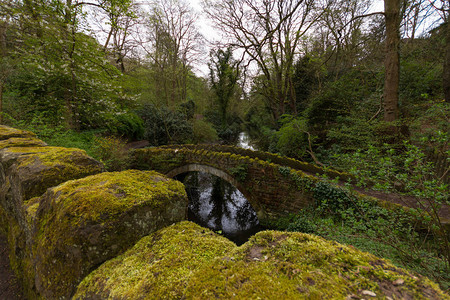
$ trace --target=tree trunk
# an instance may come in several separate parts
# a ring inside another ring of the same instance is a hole
[[[0,83],[0,125],[3,124],[3,97],[4,83],[2,80]]]
[[[399,111],[398,107],[399,93],[399,82],[400,60],[399,53],[400,35],[399,31],[400,21],[400,0],[384,0],[385,10],[386,34],[385,73],[384,96],[384,121],[391,122],[398,120]]]
[[[450,22],[447,18],[447,21],[444,27],[445,33],[445,58],[444,62],[443,81],[443,85],[445,100],[448,104],[450,101]]]

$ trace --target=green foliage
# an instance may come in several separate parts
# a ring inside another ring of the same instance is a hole
[[[18,121],[11,118],[9,120],[9,125],[34,132],[38,137],[49,145],[54,146],[70,148],[77,148],[85,150],[92,157],[94,153],[93,148],[95,135],[101,132],[97,130],[92,130],[80,132],[72,130],[68,130],[63,126],[54,126],[43,123],[47,120],[46,119],[37,115],[29,122],[21,120]]]
[[[382,207],[375,201],[353,195],[352,191],[338,187],[326,181],[320,181],[313,188],[314,196],[317,201],[317,207],[303,210],[297,214],[291,214],[280,218],[266,225],[270,228],[281,230],[306,232],[313,233],[338,242],[350,244],[364,251],[368,251],[376,255],[390,259],[396,264],[416,271],[424,275],[434,278],[445,289],[450,288],[450,279],[447,265],[441,254],[441,250],[437,242],[440,237],[429,235],[429,231],[424,232],[421,226],[425,220],[413,212],[400,209],[390,209]]]
[[[310,105],[304,113],[308,120],[308,126],[315,128],[329,128],[331,124],[335,123],[338,116],[346,116],[358,106],[361,100],[370,96],[376,89],[376,84],[377,78],[370,74],[365,74],[356,70],[355,71],[347,74],[335,81],[328,83],[321,93],[315,96],[312,100]],[[369,79],[368,83],[365,81]]]
[[[292,78],[295,91],[296,101],[296,105],[297,111],[302,112],[307,108],[308,102],[313,92],[317,86],[317,81],[316,74],[318,70],[318,66],[319,62],[315,59],[310,56],[306,55],[301,57],[294,66],[294,73]]]
[[[194,119],[193,122],[193,142],[196,143],[211,143],[217,140],[218,136],[216,131],[212,125],[212,124],[203,120],[199,119]]]
[[[224,143],[229,144],[234,144],[237,140],[241,131],[242,131],[241,126],[242,121],[238,115],[234,114],[229,114],[227,118],[227,124],[223,125],[221,121],[222,119],[219,112],[214,108],[209,109],[211,110],[206,111],[205,115],[207,120],[213,125],[219,137]]]
[[[219,108],[221,123],[222,127],[226,127],[228,120],[229,103],[236,91],[236,87],[239,77],[239,62],[233,59],[233,54],[230,47],[225,50],[220,49],[216,51],[212,51],[210,55],[211,57],[211,63],[208,65],[210,70],[210,80],[212,85],[212,89],[215,93],[217,104]]]
[[[248,172],[248,166],[245,164],[241,164],[233,168],[230,168],[229,171],[238,182],[244,182],[247,176]]]
[[[114,135],[133,140],[136,140],[142,138],[144,134],[144,123],[142,119],[136,114],[131,112],[121,113],[114,116],[112,121],[108,124],[109,130]]]
[[[280,119],[281,128],[276,132],[273,133],[271,147],[268,149],[272,152],[277,152],[283,155],[294,158],[299,159],[305,158],[308,149],[307,130],[306,119],[296,118],[290,115],[283,115]]]
[[[102,162],[105,166],[108,171],[120,171],[124,170],[130,166],[131,158],[128,149],[126,149],[126,144],[121,139],[114,137],[95,137],[94,140],[94,157]]]
[[[193,131],[192,126],[186,119],[184,114],[178,111],[173,112],[164,106],[159,108],[152,104],[146,104],[137,110],[137,114],[141,117],[144,122],[144,139],[148,140],[150,144],[155,146],[173,143],[185,143],[191,140],[193,136]]]

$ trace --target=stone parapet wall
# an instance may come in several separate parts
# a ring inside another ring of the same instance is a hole
[[[48,146],[32,133],[0,125],[0,230],[8,237],[11,266],[24,286],[24,294],[30,299],[70,299],[80,281],[100,264],[116,256],[133,245],[142,237],[186,218],[187,197],[182,184],[153,171],[145,171],[130,170],[122,172],[104,172],[104,165],[88,156],[83,150]]]
[[[213,152],[219,152],[235,154],[243,156],[247,156],[251,158],[258,159],[284,166],[287,166],[293,169],[298,170],[315,175],[325,175],[332,179],[338,178],[342,181],[349,182],[356,182],[355,178],[350,174],[330,169],[326,169],[306,162],[301,161],[288,157],[266,152],[241,148],[239,147],[229,145],[195,144],[190,144],[186,145],[170,145],[162,146],[159,148],[178,149],[182,148],[194,150],[207,150]]]

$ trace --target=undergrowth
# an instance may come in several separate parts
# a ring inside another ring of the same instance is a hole
[[[265,225],[272,229],[301,232],[315,234],[342,243],[351,245],[359,249],[390,260],[397,265],[434,279],[447,292],[450,288],[450,270],[445,257],[442,253],[440,245],[439,237],[426,227],[426,221],[414,210],[409,211],[388,209],[380,206],[374,201],[354,195],[351,189],[337,187],[325,181],[319,181],[313,189],[316,201],[316,207],[303,210],[298,213],[285,216]]]

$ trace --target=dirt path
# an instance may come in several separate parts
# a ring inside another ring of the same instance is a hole
[[[9,260],[9,251],[6,237],[0,234],[0,300],[21,300],[25,299],[23,296],[21,287],[13,273],[10,267]]]

